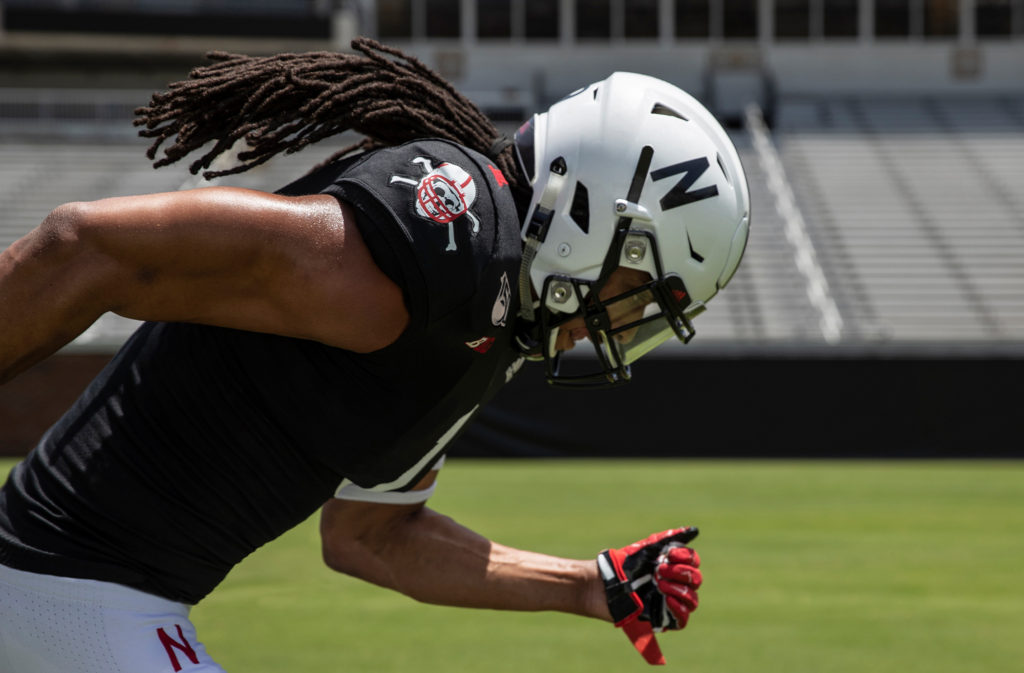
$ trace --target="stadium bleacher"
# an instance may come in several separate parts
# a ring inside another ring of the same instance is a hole
[[[796,262],[799,255],[760,157],[747,130],[731,131],[746,166],[753,199],[754,225],[746,258],[728,291],[722,293],[697,325],[702,335],[688,349],[759,348],[770,345],[835,343],[882,348],[909,343],[958,346],[971,341],[1016,348],[1024,334],[1024,174],[1024,102],[1017,100],[850,99],[797,101],[782,106],[779,124],[770,137],[791,191],[842,326],[836,340],[823,331],[821,310],[813,301],[814,290]],[[92,119],[98,129],[123,128],[104,143],[82,141],[82,119],[70,137],[33,141],[3,133],[19,120],[10,115],[0,121],[0,245],[5,247],[36,225],[52,207],[63,202],[175,189],[202,184],[180,165],[153,171],[144,156],[145,142],[130,137],[130,120]],[[317,163],[348,140],[337,140],[293,156],[281,157],[254,171],[218,183],[273,191]],[[100,332],[87,337],[88,343],[115,343]]]
[[[320,38],[326,38],[329,32],[328,16],[332,3],[315,0],[4,0],[7,27],[14,30],[77,33],[152,35],[233,35]]]
[[[779,131],[780,147],[807,221],[813,224],[813,232],[851,338],[865,340],[947,342],[967,341],[1010,342],[1024,337],[1024,203],[1024,128],[1019,99],[951,100],[920,99],[900,101],[841,100],[821,102],[816,124],[796,123]]]

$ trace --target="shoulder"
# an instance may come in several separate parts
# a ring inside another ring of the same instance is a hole
[[[445,224],[467,213],[474,213],[482,208],[499,208],[514,216],[514,205],[508,182],[492,160],[472,150],[451,141],[436,139],[423,139],[370,152],[344,168],[338,175],[337,183],[341,185],[358,186],[380,197],[400,203],[406,202],[409,207],[399,208],[398,215],[407,214],[436,223]]]
[[[347,167],[326,191],[357,209],[357,221],[371,248],[387,247],[385,253],[394,256],[408,294],[425,306],[424,318],[428,323],[474,301],[483,282],[489,282],[497,265],[503,267],[497,278],[506,273],[514,282],[520,252],[518,215],[507,180],[489,158],[446,140],[425,139],[375,151]]]

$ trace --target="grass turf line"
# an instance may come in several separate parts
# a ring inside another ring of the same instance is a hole
[[[1020,571],[1024,548],[1024,466],[1023,462],[549,461],[474,461],[454,459],[444,469],[430,506],[502,543],[570,557],[592,557],[605,546],[626,544],[657,530],[683,524],[698,524],[703,532],[693,545],[701,552],[706,579],[700,608],[685,631],[660,637],[671,667],[695,671],[932,673],[1015,670],[1024,657],[1024,580]],[[622,636],[603,623],[560,614],[523,614],[464,610],[420,605],[404,597],[333,573],[321,565],[315,517],[245,559],[218,590],[192,612],[200,635],[215,658],[231,673],[357,671],[521,671],[525,667],[562,673],[647,667]],[[13,463],[0,461],[0,475]]]

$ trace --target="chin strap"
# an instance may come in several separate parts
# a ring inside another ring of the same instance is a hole
[[[535,310],[530,272],[535,257],[540,246],[546,238],[554,213],[555,204],[565,184],[567,168],[564,159],[558,157],[551,164],[549,177],[542,194],[526,226],[526,234],[519,277],[520,317],[529,322],[535,322]]]
[[[524,319],[517,319],[516,324],[514,339],[519,351],[527,361],[536,362],[544,361],[543,346],[540,339],[540,327],[537,323],[529,322]]]

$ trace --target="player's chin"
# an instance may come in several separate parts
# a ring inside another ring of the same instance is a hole
[[[562,329],[564,330],[560,330],[555,341],[555,350],[561,352],[569,351],[574,347],[576,342],[572,337],[569,331]]]

